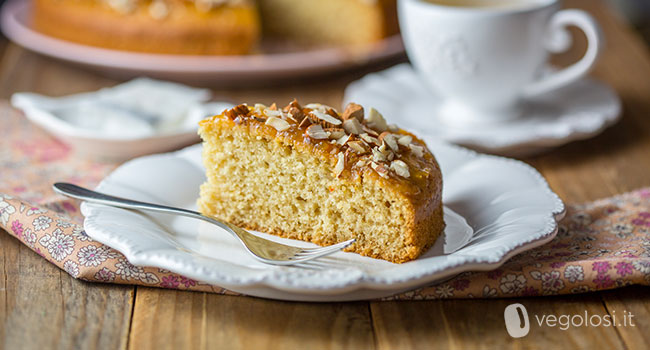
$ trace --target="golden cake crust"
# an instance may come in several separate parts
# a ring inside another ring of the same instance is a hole
[[[291,42],[299,43],[303,49],[313,46],[331,45],[342,46],[349,45],[356,51],[364,51],[363,46],[398,32],[396,9],[396,0],[330,0],[326,1],[314,0],[33,0],[32,13],[32,22],[35,29],[47,35],[82,44],[120,50],[154,53],[200,55],[242,55],[258,51],[264,23],[264,37],[281,37],[281,43]]]
[[[351,103],[343,114],[327,106],[315,104],[302,107],[295,101],[283,109],[258,105],[252,107],[241,105],[200,122],[200,133],[205,141],[215,134],[223,135],[238,134],[248,135],[272,143],[277,143],[296,151],[315,155],[322,162],[329,165],[335,179],[329,191],[338,190],[337,186],[358,188],[370,184],[399,198],[404,208],[402,237],[404,244],[399,254],[387,254],[371,244],[351,246],[348,250],[364,255],[400,263],[415,259],[432,245],[443,229],[441,190],[442,180],[440,169],[437,162],[422,140],[408,132],[386,124],[380,114],[373,110],[366,114],[374,116],[371,120],[354,117],[353,111],[361,108]],[[279,227],[241,219],[236,215],[225,216],[212,206],[202,188],[202,197],[199,201],[199,208],[205,214],[215,216],[246,228],[295,239],[308,240],[320,245],[331,245],[342,239],[333,235],[320,235],[316,237],[307,233],[291,232]],[[351,123],[361,125],[361,134],[349,133]],[[350,146],[354,142],[360,143],[364,151]],[[406,165],[406,170],[392,163]],[[322,130],[330,135],[317,134]],[[356,118],[358,122],[344,122]],[[335,119],[341,123],[336,125]]]
[[[244,3],[231,6],[225,5],[202,9],[192,2],[183,0],[167,0],[163,3],[155,1],[125,1],[124,4],[132,4],[122,10],[118,7],[111,7],[105,0],[34,0],[32,21],[36,30],[58,38],[87,45],[120,50],[155,53],[201,55],[237,55],[249,53],[258,43],[261,33],[258,14],[254,5]]]

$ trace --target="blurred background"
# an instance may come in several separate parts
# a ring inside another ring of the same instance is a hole
[[[605,0],[616,14],[618,16],[632,25],[635,29],[639,31],[647,43],[650,45],[650,0]],[[9,0],[0,0],[0,4],[1,4]]]
[[[616,14],[625,20],[641,33],[646,42],[650,45],[650,1],[646,0],[605,0],[613,9]]]

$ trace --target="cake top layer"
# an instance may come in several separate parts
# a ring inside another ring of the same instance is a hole
[[[155,18],[159,18],[166,17],[168,13],[170,5],[174,3],[181,3],[193,4],[198,11],[207,12],[213,9],[224,6],[252,6],[252,0],[92,0],[92,1],[104,3],[116,11],[123,14],[128,14],[134,12],[138,6],[143,5],[148,6],[150,14]]]
[[[429,187],[431,176],[439,176],[439,169],[436,161],[424,143],[412,134],[386,122],[383,116],[372,107],[366,112],[363,107],[354,103],[348,104],[342,114],[330,106],[314,103],[302,106],[295,100],[283,108],[279,108],[275,104],[268,106],[257,104],[250,106],[242,104],[201,122],[201,124],[219,122],[229,124],[246,125],[265,135],[270,139],[279,138],[285,143],[300,147],[307,147],[332,163],[334,176],[352,178],[366,176],[373,173],[386,180],[406,186],[405,190],[418,192]]]

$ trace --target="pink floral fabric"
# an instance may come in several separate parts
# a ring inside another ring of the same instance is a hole
[[[0,112],[4,124],[0,132],[0,228],[75,278],[97,282],[131,284],[226,294],[236,294],[219,287],[206,284],[157,268],[134,266],[120,253],[93,240],[84,233],[78,202],[55,195],[50,185],[57,180],[93,187],[117,165],[84,158],[30,124],[17,112],[3,102],[0,106]],[[489,272],[474,272],[464,273],[448,281],[401,294],[385,299],[402,300],[451,298],[488,298],[566,294],[609,289],[632,284],[650,285],[650,187],[592,203],[568,206],[567,217],[561,222],[558,236],[550,243],[514,257],[500,268]]]

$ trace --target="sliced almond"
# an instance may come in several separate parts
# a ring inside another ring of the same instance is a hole
[[[408,147],[409,143],[410,145],[413,139],[410,135],[399,136],[397,143],[398,141],[398,144],[403,146]]]
[[[337,162],[334,168],[334,173],[336,177],[339,177],[340,175],[343,171],[345,167],[345,156],[343,152],[339,152],[337,155]]]
[[[386,121],[382,115],[375,109],[371,107],[368,113],[367,120],[367,125],[371,128],[380,133],[386,131],[388,128]]]
[[[295,108],[299,110],[302,110],[302,108],[298,102],[297,103],[297,99],[294,99],[293,101],[286,106],[284,108],[285,111],[289,111],[291,108]]]
[[[363,142],[359,141],[351,141],[346,144],[352,149],[352,150],[359,154],[363,154],[368,152],[368,148],[365,146]]]
[[[299,128],[308,128],[312,123],[310,119],[305,117],[306,118],[303,118],[299,125]]]
[[[230,118],[230,119],[234,119],[238,117],[239,116],[247,116],[250,112],[248,106],[244,104],[240,104],[230,109],[225,112],[226,116]]]
[[[392,132],[397,132],[399,131],[399,127],[395,124],[389,124],[388,126],[388,130]]]
[[[370,135],[376,137],[380,134],[366,125],[362,125],[363,130]]]
[[[352,119],[345,120],[342,124],[343,127],[347,133],[352,134],[358,135],[362,133],[364,133],[363,126],[356,118],[350,118]]]
[[[338,138],[336,143],[339,145],[344,145],[349,141],[352,136],[352,135],[347,134],[343,136],[339,138]]]
[[[332,139],[338,139],[346,135],[345,130],[341,128],[326,128],[325,131],[329,133],[329,138]]]
[[[396,152],[399,150],[399,145],[398,147],[397,139],[395,135],[387,131],[385,131],[379,135],[379,140],[385,142],[388,146],[392,150]]]
[[[378,139],[366,133],[363,133],[359,135],[360,138],[369,144],[381,145]]]
[[[388,170],[385,165],[381,164],[378,163],[373,161],[372,163],[371,161],[371,166],[380,176],[384,178],[388,178],[389,177]]]
[[[157,20],[161,20],[165,18],[169,15],[169,9],[167,4],[163,1],[157,0],[153,0],[155,1],[152,1],[148,8],[148,11],[151,17]]]
[[[278,110],[277,104],[274,102],[270,107],[269,105],[268,109],[273,110]]]
[[[340,120],[341,118],[341,117],[335,109],[332,108],[328,108],[325,113],[335,118]]]
[[[282,112],[282,116],[286,121],[286,119],[290,120],[294,122],[298,122],[297,121],[293,116],[291,113],[286,113]]]
[[[355,167],[362,167],[366,165],[367,165],[368,161],[365,157],[364,159],[360,159],[355,165]]]
[[[402,177],[406,178],[410,177],[410,173],[408,165],[404,162],[400,160],[395,160],[391,162],[390,169],[394,171],[398,175]]]
[[[411,148],[412,153],[416,155],[418,157],[422,157],[424,154],[424,147],[416,145],[412,143],[410,144],[409,145],[410,150]]]
[[[372,160],[375,162],[383,162],[387,160],[387,159],[386,155],[382,152],[380,151],[378,147],[374,147],[376,148],[372,148]]]
[[[384,156],[386,159],[390,161],[394,159],[395,154],[394,153],[390,148],[385,141],[382,141],[380,147],[378,147],[379,152],[381,152]]]
[[[282,119],[275,117],[271,116],[266,120],[265,124],[273,127],[278,131],[282,131],[287,130],[290,126],[290,124],[286,121]]]
[[[322,112],[318,110],[312,110],[309,115],[315,117],[315,121],[313,118],[312,121],[321,124],[326,124],[323,126],[338,126],[342,124],[342,122],[338,119],[326,113]]]
[[[305,116],[301,109],[296,107],[291,106],[287,111],[287,115],[297,122],[302,122],[305,117]]]
[[[306,130],[307,135],[311,138],[316,139],[328,139],[329,135],[321,126],[317,124],[314,124],[309,126]]]
[[[268,108],[263,111],[264,116],[271,117],[281,118],[282,116],[282,111],[270,109],[271,108]]]
[[[313,110],[317,110],[323,112],[324,114],[327,110],[332,108],[330,106],[318,103],[312,103],[305,105],[305,108],[308,108]]]
[[[342,115],[342,119],[346,121],[351,119],[355,119],[359,122],[363,122],[364,116],[364,110],[362,106],[355,103],[348,103]]]

